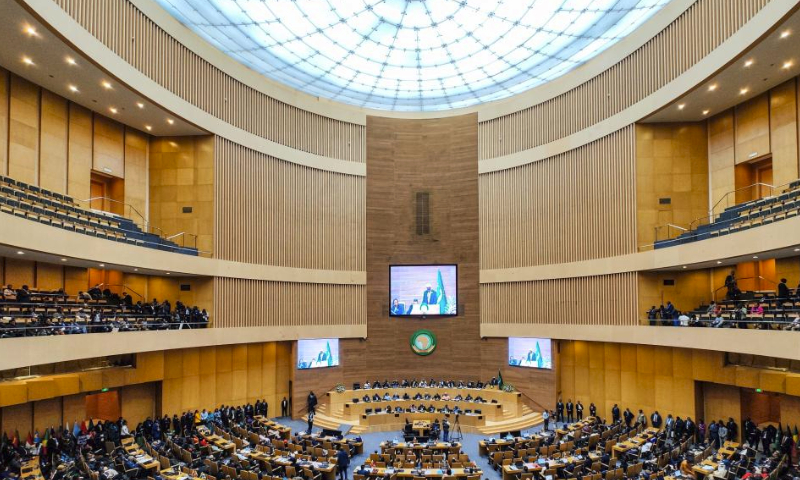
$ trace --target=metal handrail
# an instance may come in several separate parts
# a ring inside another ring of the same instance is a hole
[[[139,297],[140,298],[144,300],[146,298],[141,294],[139,293],[127,286],[127,284],[111,284],[101,283],[97,285],[103,287],[122,287],[124,292],[127,290],[133,293]]]
[[[769,184],[757,182],[753,184],[730,191],[724,194],[711,208],[709,216],[713,216],[713,212],[715,211],[717,206],[724,200],[725,200],[732,194],[749,189],[753,187],[760,186],[765,186],[769,188],[772,194],[776,186]]]
[[[164,234],[162,229],[156,226],[150,224],[150,223],[142,213],[132,205],[128,203],[108,197],[102,196],[92,197],[82,200],[77,200],[80,202],[90,203],[95,200],[106,200],[118,204],[128,208],[137,215],[141,220],[141,225],[145,226],[145,231],[149,231],[151,229],[158,230],[158,235],[163,238]],[[105,212],[109,214],[114,212]],[[96,211],[90,206],[89,208]]]

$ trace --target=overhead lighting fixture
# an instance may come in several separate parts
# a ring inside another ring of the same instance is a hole
[[[166,272],[166,275],[170,275],[171,273],[170,272]]]
[[[715,91],[717,88],[717,84],[710,84],[708,88],[709,91]]]
[[[719,264],[722,264],[722,261],[718,261],[715,263]]]
[[[34,65],[34,63],[30,57],[24,56],[22,58],[22,62],[27,65],[32,66]]]
[[[99,267],[105,267],[105,264],[101,263],[100,265],[99,263]]]
[[[679,104],[678,107],[679,110],[683,110],[684,109],[686,105],[684,104]]]
[[[784,69],[788,69],[792,67],[793,66],[793,62],[791,61],[787,61],[783,63],[782,68]]]
[[[749,67],[753,65],[754,61],[753,59],[749,59],[744,63],[744,67]]]
[[[170,118],[168,118],[167,121],[168,124],[172,125],[174,124],[174,120]]]
[[[786,30],[782,32],[780,36],[781,39],[786,38],[791,35],[791,31],[790,30]]]
[[[145,125],[145,129],[148,131],[152,131],[152,126],[150,125]]]
[[[706,109],[702,111],[703,116],[704,115],[708,115],[710,111],[707,109]]]
[[[138,272],[139,269],[138,268],[134,268],[133,270],[134,272]]]
[[[753,256],[753,259],[758,259],[758,256]]]
[[[79,89],[74,85],[69,85],[68,88],[71,92],[75,93],[79,93]]]
[[[144,109],[145,105],[141,102],[137,102],[137,107],[141,109]]]
[[[681,267],[684,269],[686,269],[688,267],[684,265],[684,266]]]
[[[795,248],[794,250],[795,252],[799,252],[800,250],[800,248]]]
[[[75,66],[77,63],[74,58],[68,56],[68,57],[65,58],[66,63],[72,66]]]
[[[29,36],[33,37],[38,36],[38,32],[37,31],[34,27],[30,25],[26,25],[24,32]]]
[[[24,255],[25,252],[21,251],[20,251],[15,252],[19,255]]]
[[[67,262],[67,260],[68,259],[64,258],[59,259],[63,262]]]
[[[105,80],[101,82],[101,85],[106,89],[112,89],[112,84]]]
[[[748,93],[749,92],[749,88],[745,88],[747,87],[740,89],[740,95],[744,95]]]
[[[116,114],[118,113],[118,109],[114,107],[110,107],[109,110],[111,113]]]

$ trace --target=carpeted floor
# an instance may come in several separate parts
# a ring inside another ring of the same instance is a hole
[[[464,433],[461,441],[463,452],[469,455],[470,459],[474,460],[483,471],[483,477],[489,479],[501,479],[501,474],[490,467],[487,458],[479,456],[479,441],[488,437],[484,435]],[[364,454],[355,456],[351,459],[350,470],[348,478],[352,479],[352,472],[355,467],[362,464],[368,458],[370,453],[380,451],[380,443],[386,440],[396,440],[402,438],[399,431],[393,432],[366,433],[361,435],[364,442]],[[291,427],[292,432],[303,431],[307,430],[307,423],[301,420],[293,420],[287,417],[283,417],[273,419],[279,423]],[[535,427],[531,429],[523,431],[525,433],[538,431],[542,427]],[[321,429],[315,427],[313,431],[318,431]],[[347,437],[353,437],[353,435],[347,435]]]

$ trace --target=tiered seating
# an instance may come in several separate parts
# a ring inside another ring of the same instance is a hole
[[[743,328],[776,329],[791,329],[800,328],[794,320],[800,316],[800,298],[777,298],[774,292],[749,292],[744,292],[736,299],[724,299],[715,303],[720,309],[720,315],[709,312],[709,305],[702,305],[688,313],[690,326],[738,327]],[[751,311],[755,307],[760,307],[763,313],[754,315]],[[747,313],[742,312],[744,308]]]
[[[73,198],[6,177],[0,176],[0,211],[49,225],[92,236],[134,245],[185,254],[194,255],[198,253],[196,248],[182,247],[155,234],[143,232],[135,222],[122,216],[107,212],[79,207]]]
[[[772,223],[796,216],[800,213],[800,180],[794,180],[780,195],[767,197],[752,201],[739,204],[725,209],[713,222],[700,225],[682,234],[675,238],[656,241],[654,248],[661,248],[693,242],[725,235]]]

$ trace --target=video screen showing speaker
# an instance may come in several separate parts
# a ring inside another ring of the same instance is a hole
[[[308,369],[332,367],[339,365],[339,339],[334,339],[324,338],[322,339],[304,339],[298,340],[297,351],[297,369]]]
[[[395,265],[390,267],[390,316],[403,317],[424,317],[453,316],[457,315],[457,265]]]
[[[533,338],[510,337],[508,345],[508,364],[512,366],[545,369],[552,369],[552,360],[551,339]]]

